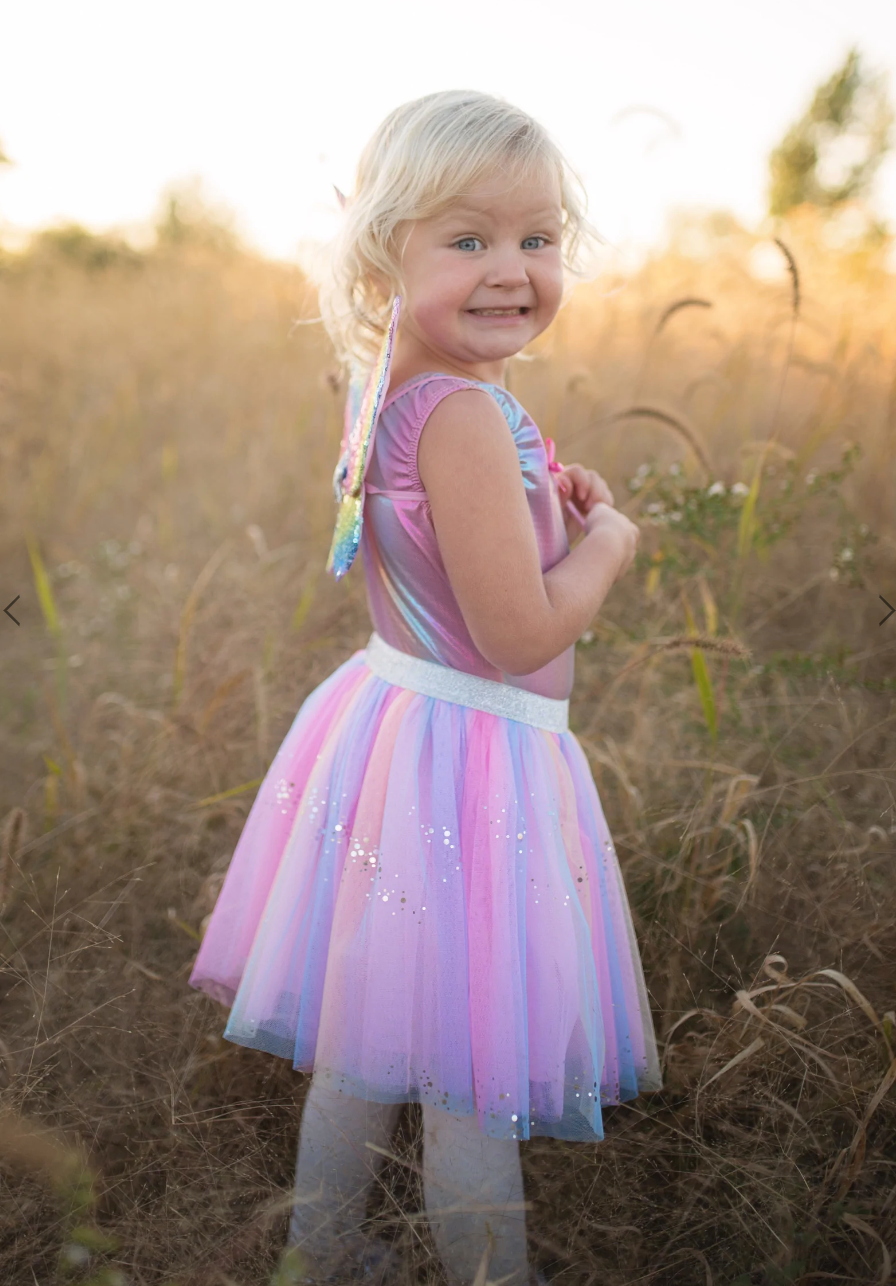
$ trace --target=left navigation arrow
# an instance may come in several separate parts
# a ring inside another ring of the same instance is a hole
[[[20,596],[17,595],[4,610],[4,613],[11,618],[17,626],[21,623],[14,617],[10,611],[10,608],[19,600]]]

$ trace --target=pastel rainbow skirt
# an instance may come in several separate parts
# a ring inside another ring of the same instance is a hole
[[[373,633],[366,649],[358,650],[307,696],[270,766],[244,825],[189,982],[231,1008],[225,1038],[285,1058],[349,1095],[382,1103],[421,1102],[464,1116],[476,1113],[483,1133],[508,1140],[543,1135],[589,1142],[604,1138],[601,1109],[662,1087],[654,1028],[627,895],[588,760],[568,724],[568,704],[410,656]]]

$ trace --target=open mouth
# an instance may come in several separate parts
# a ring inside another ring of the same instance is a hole
[[[531,310],[527,307],[519,307],[515,308],[488,308],[472,309],[468,310],[472,315],[489,317],[492,316],[503,317],[520,316],[525,315]]]

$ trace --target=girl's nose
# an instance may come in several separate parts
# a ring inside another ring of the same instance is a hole
[[[494,257],[490,259],[483,283],[489,285],[507,287],[515,287],[527,284],[529,279],[525,259],[517,247],[506,251],[496,251]]]

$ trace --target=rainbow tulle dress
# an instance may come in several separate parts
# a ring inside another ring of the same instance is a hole
[[[544,572],[570,552],[560,503],[539,429],[513,396],[500,386],[433,373],[416,376],[384,395],[366,469],[360,548],[373,633],[369,645],[350,656],[304,700],[259,789],[204,936],[190,982],[231,1007],[224,1035],[236,1043],[278,1055],[351,1095],[383,1103],[420,1101],[459,1115],[477,1113],[482,1132],[506,1140],[542,1135],[584,1141],[604,1138],[601,1108],[662,1087],[654,1029],[626,891],[590,767],[565,718],[574,675],[574,645],[532,675],[511,676],[496,669],[475,647],[447,578],[415,458],[421,431],[435,404],[458,388],[474,388],[498,401],[516,446]]]

